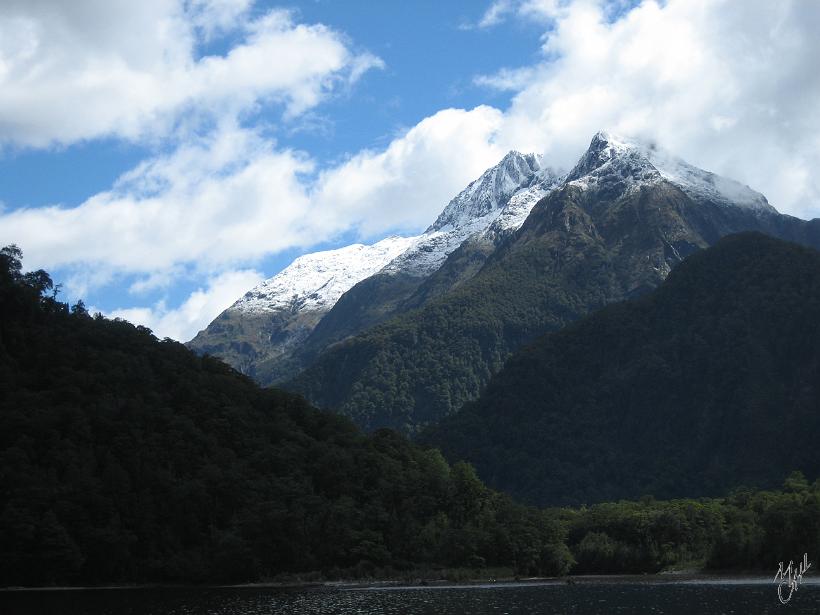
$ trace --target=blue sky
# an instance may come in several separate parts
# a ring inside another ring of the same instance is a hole
[[[578,0],[497,0],[493,2],[306,2],[281,4],[264,0],[150,0],[140,3],[77,0],[70,12],[60,0],[9,0],[0,9],[0,242],[20,244],[29,267],[46,267],[63,286],[64,298],[149,325],[159,334],[187,340],[255,282],[275,273],[301,253],[423,229],[457,191],[511,148],[544,154],[548,164],[566,169],[599,128],[655,139],[692,162],[738,179],[763,192],[779,210],[805,217],[819,215],[818,164],[820,83],[812,67],[820,49],[814,33],[820,24],[818,6],[800,2],[732,4],[696,0],[657,2]]]
[[[505,67],[531,64],[537,57],[542,24],[517,21],[504,23],[493,30],[463,27],[480,19],[486,7],[479,2],[336,2],[327,0],[292,3],[257,2],[251,11],[258,13],[277,8],[289,8],[301,22],[327,24],[349,36],[354,46],[374,53],[384,60],[386,68],[371,73],[348,91],[329,99],[300,122],[275,129],[281,111],[276,104],[245,121],[271,123],[278,142],[305,150],[327,164],[363,148],[385,147],[396,134],[445,107],[471,108],[486,103],[504,107],[512,95],[472,84],[472,77]],[[106,138],[49,149],[5,148],[0,169],[0,200],[10,207],[58,204],[77,205],[95,193],[109,188],[119,176],[156,150],[150,144]],[[235,32],[225,39],[197,50],[198,55],[226,52],[238,40]]]

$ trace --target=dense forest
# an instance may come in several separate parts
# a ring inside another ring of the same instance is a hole
[[[776,485],[795,468],[815,477],[820,471],[820,279],[820,252],[754,232],[726,237],[710,248],[692,255],[675,268],[661,287],[644,297],[613,305],[557,333],[549,334],[515,355],[478,400],[430,430],[423,440],[441,448],[448,459],[468,460],[489,485],[535,505],[578,505],[651,495],[664,498],[719,495],[740,484],[764,488]]]
[[[685,499],[657,501],[649,495],[639,500],[599,504],[589,507],[550,509],[549,514],[558,520],[567,537],[567,543],[573,558],[572,574],[652,573],[663,570],[774,571],[780,561],[799,560],[803,553],[820,553],[820,480],[810,484],[801,473],[795,472],[788,477],[778,491],[758,491],[740,488],[720,499]]]
[[[375,576],[450,575],[445,569],[470,569],[480,575],[556,575],[572,573],[654,572],[669,568],[769,569],[778,561],[820,551],[820,485],[793,473],[779,492],[737,490],[724,499],[657,501],[650,497],[583,508],[534,509],[484,486],[469,464],[448,465],[436,449],[425,449],[386,429],[364,436],[349,420],[315,410],[299,397],[276,390],[265,390],[216,360],[197,356],[176,342],[156,339],[147,329],[89,314],[81,303],[71,307],[59,301],[46,271],[22,273],[21,251],[7,246],[0,255],[0,586],[132,582],[239,582],[310,573],[310,578],[367,578]]]
[[[484,487],[469,465],[449,466],[436,450],[422,450],[390,430],[363,436],[348,419],[314,410],[298,396],[261,388],[215,359],[199,357],[173,340],[157,340],[148,329],[88,314],[81,303],[71,307],[57,300],[50,277],[43,271],[22,273],[20,250],[9,246],[0,252],[0,515],[0,584],[106,583],[124,581],[251,581],[287,572],[319,571],[327,575],[366,576],[378,568],[404,569],[421,566],[506,566],[525,574],[553,574],[566,571],[570,559],[556,520]]]

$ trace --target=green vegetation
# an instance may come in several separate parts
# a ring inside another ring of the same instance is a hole
[[[264,360],[255,360],[253,378],[264,386],[276,385],[294,377],[324,349],[333,343],[367,329],[383,321],[399,311],[401,305],[418,287],[420,279],[404,274],[381,274],[377,273],[361,281],[345,292],[331,310],[321,318],[305,340],[280,357]],[[222,357],[219,351],[211,354]]]
[[[535,232],[531,241],[521,241],[489,262],[478,275],[451,292],[430,300],[424,307],[405,314],[331,347],[310,367],[285,387],[301,392],[320,407],[333,409],[347,416],[366,429],[388,426],[410,434],[458,409],[466,401],[475,397],[512,351],[546,330],[553,330],[595,308],[624,297],[611,263],[611,257],[586,231],[590,223],[571,192],[554,199],[556,227],[546,234]],[[572,244],[570,249],[557,248]]]
[[[201,358],[172,340],[159,341],[146,329],[88,314],[81,303],[70,308],[55,298],[50,277],[44,271],[22,274],[20,251],[10,246],[0,251],[0,494],[0,585],[81,584],[158,581],[189,582],[238,582],[307,571],[328,575],[366,576],[379,569],[399,571],[422,567],[507,567],[521,574],[556,574],[566,571],[570,561],[558,523],[542,512],[513,503],[508,497],[486,489],[467,464],[448,465],[437,451],[423,450],[390,430],[364,436],[347,419],[314,410],[301,398],[276,390],[264,390],[215,359]]]
[[[344,414],[367,430],[387,426],[411,435],[457,411],[465,402],[475,399],[511,354],[544,333],[556,330],[608,304],[640,295],[658,286],[680,259],[717,241],[721,236],[744,230],[760,230],[820,247],[817,225],[777,214],[759,215],[746,209],[692,200],[672,185],[661,182],[631,192],[606,186],[597,191],[565,186],[538,203],[519,232],[479,264],[479,272],[448,290],[449,279],[437,280],[419,309],[409,311],[326,349],[304,372],[283,386],[303,394],[317,406]],[[457,251],[453,259],[466,256]]]
[[[727,497],[718,499],[688,499],[660,501],[647,497],[640,500],[601,504],[581,509],[554,509],[549,512],[559,519],[568,536],[567,542],[574,559],[573,574],[651,573],[666,570],[774,571],[780,561],[799,560],[805,552],[813,559],[820,550],[820,480],[811,487],[801,473],[792,473],[780,491],[756,491],[738,488]]]
[[[661,287],[641,298],[609,307],[557,333],[547,335],[513,356],[480,398],[432,429],[422,440],[440,448],[448,459],[462,459],[472,463],[486,483],[534,505],[578,505],[651,495],[661,498],[719,495],[740,484],[766,488],[776,484],[794,468],[814,477],[820,472],[820,270],[820,252],[755,233],[725,237],[714,246],[691,256],[674,269]]]
[[[0,572],[0,585],[92,584],[119,582],[238,582],[274,578],[407,577],[418,573],[459,579],[478,574],[555,575],[573,573],[654,572],[668,568],[771,569],[779,561],[820,552],[820,484],[810,485],[801,474],[790,475],[782,491],[737,490],[724,499],[620,502],[583,508],[534,509],[484,487],[470,464],[449,465],[435,449],[423,449],[388,429],[365,436],[346,419],[314,410],[301,398],[276,390],[264,390],[216,360],[198,357],[176,342],[157,339],[146,329],[88,314],[81,302],[71,308],[57,300],[47,272],[22,273],[19,249],[0,249]]]

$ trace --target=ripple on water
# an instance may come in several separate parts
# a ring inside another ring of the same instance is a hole
[[[470,586],[402,587],[353,589],[288,590],[249,588],[201,589],[152,589],[15,592],[0,593],[0,612],[4,615],[39,615],[43,613],[58,613],[62,615],[441,615],[578,615],[640,613],[664,615],[706,615],[783,613],[773,584],[724,579],[713,582],[694,582],[687,580],[658,583],[581,582],[575,585],[551,584],[501,584]],[[800,588],[789,605],[789,613],[801,615],[820,612],[820,585],[812,584]]]

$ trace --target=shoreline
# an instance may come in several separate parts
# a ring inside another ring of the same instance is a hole
[[[329,581],[265,581],[236,584],[180,584],[152,583],[93,586],[81,586],[0,587],[0,593],[142,590],[216,590],[224,589],[247,590],[259,589],[286,590],[378,590],[516,587],[557,585],[652,584],[769,584],[773,582],[770,575],[755,571],[724,573],[709,573],[685,571],[645,574],[575,575],[560,577],[540,577],[492,579],[478,578],[456,581],[445,579],[409,581],[405,579],[341,580]],[[820,577],[803,578],[803,584],[820,584]]]

